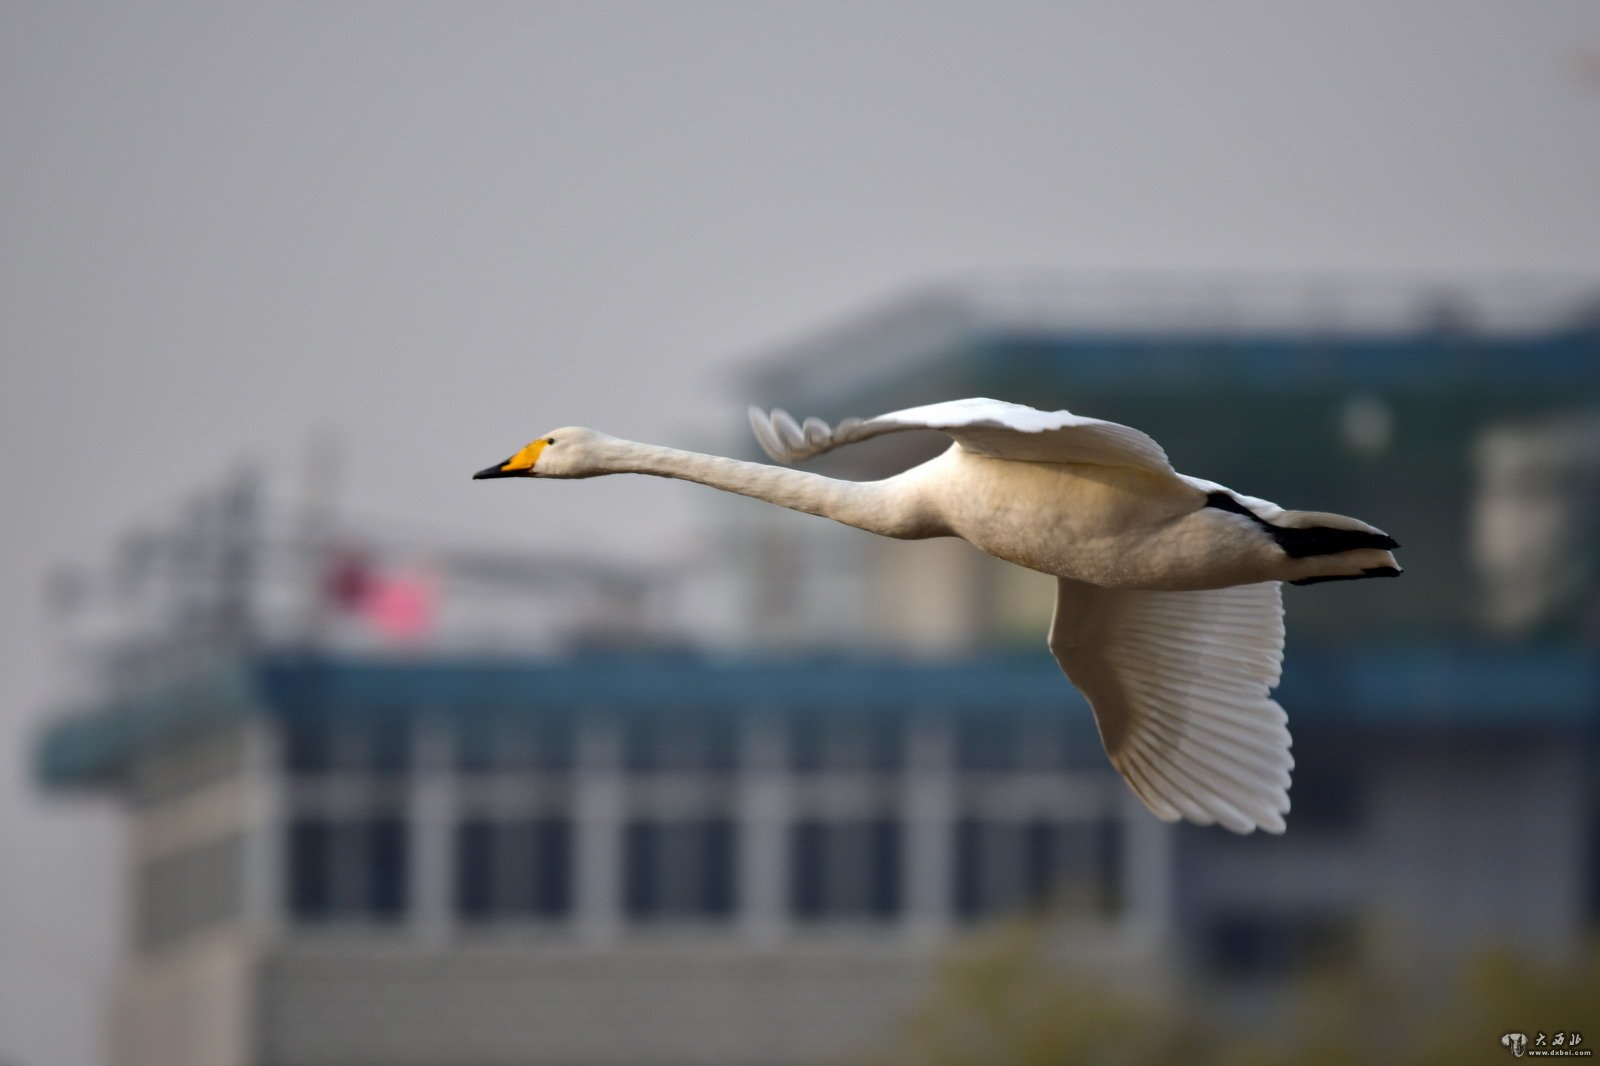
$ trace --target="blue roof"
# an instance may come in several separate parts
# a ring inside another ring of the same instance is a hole
[[[701,713],[735,715],[756,712],[946,713],[1000,721],[1020,716],[1063,715],[1080,725],[1084,743],[1094,743],[1093,724],[1084,701],[1045,654],[936,660],[844,657],[709,657],[690,654],[609,653],[548,660],[462,658],[398,660],[311,655],[259,655],[171,688],[67,715],[46,730],[39,748],[38,773],[50,785],[84,785],[110,780],[131,755],[255,714],[290,717],[411,713],[422,709],[455,717],[489,713],[600,710],[624,714]],[[1551,729],[1593,733],[1600,722],[1600,656],[1581,650],[1479,649],[1448,648],[1292,656],[1277,696],[1291,714],[1291,725],[1322,728]]]
[[[1353,384],[1398,392],[1413,390],[1432,393],[1449,384],[1474,384],[1491,390],[1549,399],[1574,388],[1590,392],[1600,389],[1599,341],[1594,335],[1574,332],[1462,339],[1443,334],[1345,335],[1331,338],[1299,333],[1238,335],[1226,337],[1122,334],[994,334],[974,338],[970,349],[955,354],[965,372],[978,379],[1023,371],[1060,379],[1074,388],[1135,385],[1142,391],[1182,392],[1197,384],[1220,383],[1231,389],[1268,392],[1344,388]]]
[[[1075,296],[1093,293],[1074,284],[1045,285],[1020,302],[973,283],[914,293],[774,355],[750,381],[758,400],[824,416],[868,415],[881,403],[900,405],[994,389],[1015,391],[1023,380],[1078,411],[1105,392],[1182,395],[1195,387],[1259,394],[1347,391],[1352,388],[1436,394],[1442,387],[1487,392],[1500,401],[1551,402],[1600,393],[1600,324],[1592,313],[1596,294],[1588,289],[1533,298],[1542,313],[1514,315],[1512,323],[1474,324],[1475,316],[1380,315],[1340,314],[1337,290],[1325,290],[1322,298],[1291,301],[1301,313],[1255,320],[1248,312],[1253,300],[1282,301],[1271,286],[1251,286],[1223,297],[1202,285],[1186,293],[1176,319],[1135,291],[1102,294],[1102,305],[1126,304],[1114,324],[1071,312]],[[1446,295],[1468,312],[1489,312],[1508,295],[1465,288],[1449,292],[1376,292],[1417,312]]]

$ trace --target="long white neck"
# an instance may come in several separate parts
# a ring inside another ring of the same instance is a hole
[[[925,536],[920,510],[913,495],[894,479],[865,483],[846,481],[796,470],[613,438],[606,446],[608,472],[634,473],[685,480],[765,501],[795,510],[824,517],[878,534],[893,537]]]

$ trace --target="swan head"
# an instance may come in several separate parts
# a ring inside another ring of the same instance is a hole
[[[508,458],[475,473],[473,479],[524,477],[551,478],[585,478],[609,472],[606,463],[607,445],[614,439],[583,427],[565,427],[554,430],[531,442]]]

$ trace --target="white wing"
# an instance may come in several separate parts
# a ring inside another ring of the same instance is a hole
[[[1235,832],[1284,831],[1292,760],[1285,711],[1268,694],[1280,677],[1284,637],[1280,584],[1272,582],[1205,591],[1159,592],[1108,589],[1060,578],[1049,645],[1066,675],[1089,699],[1109,758],[1146,806],[1164,820],[1218,823]]]
[[[1179,474],[1179,478],[1186,483],[1204,493],[1224,492],[1232,496],[1244,506],[1265,521],[1277,524],[1291,513],[1275,503],[1259,498],[1247,496],[1220,484],[1192,476]]]
[[[1065,462],[1133,466],[1172,476],[1173,471],[1161,446],[1141,431],[1115,423],[1074,415],[1066,411],[1044,412],[1026,406],[975,397],[888,413],[868,420],[846,419],[834,427],[815,417],[798,424],[785,410],[766,412],[753,406],[748,410],[753,431],[766,453],[779,462],[799,462],[844,445],[887,433],[918,429],[932,429],[946,432],[968,450],[993,457],[1026,461]]]

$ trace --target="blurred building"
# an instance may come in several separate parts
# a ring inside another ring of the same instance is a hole
[[[547,663],[383,661],[267,655],[62,729],[45,752],[52,779],[114,788],[129,806],[135,937],[120,986],[115,1042],[121,1061],[159,1063],[813,1062],[867,1042],[914,997],[932,955],[959,925],[1051,893],[1073,915],[1075,949],[1106,962],[1153,964],[1170,910],[1168,836],[1102,767],[1086,717],[1062,718],[1060,680],[1038,664],[811,661],[592,654]]]
[[[753,398],[829,419],[966,395],[991,395],[1138,424],[1163,441],[1178,467],[1293,506],[1341,511],[1379,522],[1405,542],[1403,581],[1290,590],[1290,647],[1280,699],[1290,712],[1298,759],[1289,834],[1279,839],[1163,825],[1142,810],[1105,762],[1087,709],[1042,648],[1053,583],[948,542],[900,544],[733,498],[716,502],[723,620],[685,648],[675,596],[702,577],[341,542],[315,520],[275,533],[245,483],[192,513],[178,529],[133,541],[108,592],[63,579],[60,597],[106,665],[101,686],[43,738],[39,767],[49,785],[112,792],[129,812],[129,942],[113,1027],[117,1062],[177,1064],[802,1063],[835,1058],[874,1040],[923,992],[935,962],[964,930],[1028,907],[1048,908],[1073,967],[1152,986],[1193,977],[1248,993],[1298,969],[1372,950],[1370,933],[1415,960],[1448,956],[1489,937],[1559,954],[1600,922],[1600,790],[1596,789],[1600,608],[1600,314],[1572,294],[1028,286],[968,286],[916,297],[773,358]],[[889,473],[941,446],[907,433],[826,457],[817,467],[852,478]],[[533,657],[493,645],[509,622],[550,642]]]

